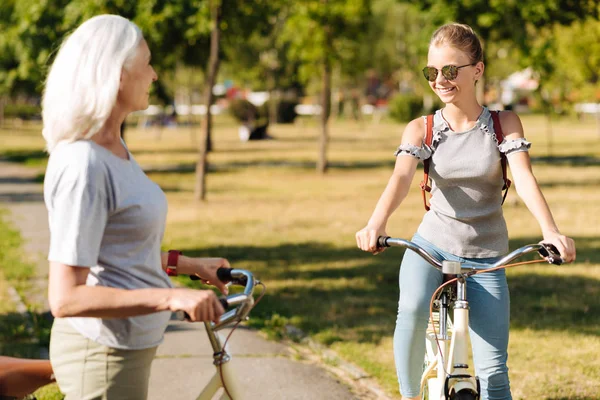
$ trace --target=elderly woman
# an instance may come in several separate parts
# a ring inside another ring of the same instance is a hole
[[[129,113],[147,108],[150,86],[158,78],[150,62],[151,54],[139,28],[127,19],[113,15],[101,15],[86,21],[64,41],[51,68],[46,84],[43,101],[43,133],[50,156],[44,184],[44,196],[48,211],[51,236],[49,254],[49,304],[55,319],[51,334],[50,357],[60,389],[68,399],[146,399],[151,362],[162,339],[172,311],[185,310],[192,321],[216,321],[224,311],[214,292],[173,288],[168,275],[184,274],[194,275],[226,292],[226,287],[217,278],[216,269],[230,266],[224,258],[188,258],[175,251],[160,253],[168,204],[162,190],[145,175],[120,137],[120,127]]]

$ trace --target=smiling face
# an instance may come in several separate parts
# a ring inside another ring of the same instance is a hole
[[[430,86],[443,102],[447,104],[460,102],[461,99],[468,99],[470,96],[475,97],[475,82],[482,76],[484,69],[484,64],[481,62],[473,63],[468,54],[449,45],[441,44],[443,45],[431,45],[429,49],[427,66],[436,68],[438,71],[435,81],[429,81]],[[458,70],[458,74],[453,80],[449,80],[441,73],[441,69],[446,65],[465,66]]]
[[[134,56],[129,61],[122,71],[121,78],[121,83],[117,101],[118,105],[128,112],[147,109],[149,103],[149,97],[150,87],[153,82],[157,80],[157,75],[150,63],[151,54],[146,41],[142,39]]]

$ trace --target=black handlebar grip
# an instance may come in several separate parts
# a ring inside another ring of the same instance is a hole
[[[555,265],[560,265],[564,262],[557,248],[552,244],[546,243],[542,243],[542,247],[539,251],[540,255],[547,258],[549,262]]]
[[[232,278],[231,274],[232,268],[228,268],[220,267],[222,268],[217,269],[217,276],[221,282],[226,283],[231,282]]]
[[[377,242],[377,246],[380,248],[387,247],[391,247],[387,244],[387,240],[391,237],[387,236],[379,236]]]

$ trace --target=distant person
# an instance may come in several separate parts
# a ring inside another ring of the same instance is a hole
[[[468,25],[448,24],[436,29],[429,44],[428,63],[423,72],[432,89],[446,106],[435,112],[433,119],[433,140],[431,146],[425,145],[426,124],[424,118],[417,118],[407,125],[396,153],[397,158],[394,171],[366,226],[355,235],[359,249],[376,254],[382,251],[376,244],[378,236],[385,236],[388,219],[407,195],[419,160],[431,159],[430,174],[433,180],[429,210],[425,215],[412,241],[443,259],[459,260],[480,268],[488,268],[508,252],[508,232],[502,209],[503,174],[500,159],[501,153],[507,156],[517,191],[540,225],[544,242],[554,244],[566,262],[575,260],[576,253],[573,240],[561,234],[532,172],[528,150],[531,144],[525,140],[520,119],[514,112],[506,111],[499,114],[504,140],[498,144],[495,134],[491,111],[477,102],[475,87],[484,72],[483,53],[480,40]],[[475,370],[481,381],[481,399],[511,399],[507,365],[507,351],[509,328],[509,293],[504,269],[493,272],[472,276],[468,296],[470,311],[471,342],[473,347]],[[412,251],[406,250],[400,269],[400,296],[394,340],[394,355],[402,399],[418,399],[425,350],[425,334],[428,322],[430,297],[442,283],[443,274]]]
[[[158,78],[150,62],[151,54],[139,28],[127,19],[113,15],[101,15],[84,22],[62,44],[47,78],[43,101],[43,133],[50,155],[44,182],[44,196],[49,215],[50,241],[49,304],[55,319],[51,332],[50,357],[58,385],[68,400],[83,399],[146,399],[151,364],[173,311],[183,310],[195,321],[217,321],[224,310],[212,290],[174,289],[167,273],[195,275],[225,291],[225,286],[217,279],[216,269],[230,266],[224,258],[188,258],[175,251],[160,253],[167,210],[166,196],[160,188],[145,175],[120,137],[120,127],[130,112],[147,109],[150,86]]]

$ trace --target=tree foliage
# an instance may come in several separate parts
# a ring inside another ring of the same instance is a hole
[[[335,65],[349,66],[355,63],[359,54],[358,46],[366,31],[368,22],[368,18],[371,14],[371,2],[367,0],[299,0],[294,2],[290,10],[290,15],[283,31],[278,40],[289,44],[288,53],[291,59],[300,61],[299,76],[302,81],[307,82],[313,77],[321,75],[321,64],[326,58]],[[330,32],[332,40],[331,46],[328,45],[326,32]]]
[[[0,91],[10,95],[20,92],[31,93],[39,92],[47,71],[47,61],[55,50],[60,37],[65,33],[66,28],[62,22],[63,10],[69,0],[5,0],[0,8]]]
[[[425,9],[430,9],[437,24],[453,21],[465,23],[473,27],[485,41],[508,39],[519,45],[524,49],[528,49],[531,31],[532,27],[548,27],[555,24],[568,25],[575,21],[584,19],[590,16],[598,18],[599,12],[597,0],[465,0],[461,1],[447,0],[419,0],[418,4]]]

